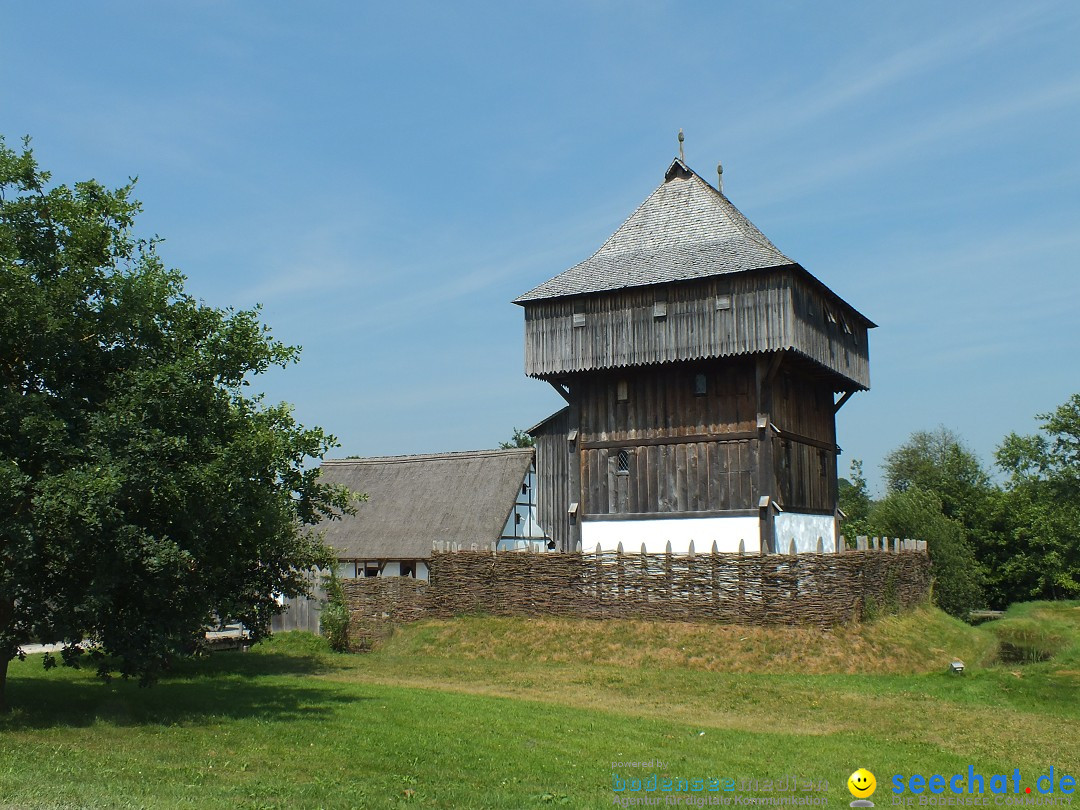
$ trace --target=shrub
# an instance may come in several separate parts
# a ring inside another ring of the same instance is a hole
[[[327,599],[321,610],[320,623],[322,632],[332,649],[339,652],[347,651],[349,647],[349,613],[340,581],[335,573],[332,571],[326,585]]]
[[[901,492],[894,492],[873,506],[869,520],[876,534],[926,540],[930,557],[934,581],[933,592],[934,601],[943,611],[964,619],[970,610],[984,604],[980,575],[973,551],[962,524],[943,513],[941,500],[936,493],[913,487]]]

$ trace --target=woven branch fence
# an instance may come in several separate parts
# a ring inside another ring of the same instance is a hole
[[[407,578],[367,578],[342,582],[351,617],[350,637],[354,646],[364,650],[391,632],[393,625],[428,617],[446,618],[466,614],[636,619],[676,621],[833,626],[884,612],[910,608],[927,598],[930,584],[930,560],[925,550],[903,550],[898,542],[895,553],[882,553],[888,546],[835,554],[774,555],[635,553],[540,553],[473,551],[435,551],[429,562],[429,582]]]

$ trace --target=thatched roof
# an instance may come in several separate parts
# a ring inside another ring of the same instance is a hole
[[[483,549],[499,539],[533,457],[532,448],[323,461],[322,480],[342,484],[354,491],[367,494],[368,500],[357,505],[357,514],[322,524],[327,544],[337,551],[339,559],[423,559],[429,557],[434,542],[457,543],[468,549],[474,543]]]

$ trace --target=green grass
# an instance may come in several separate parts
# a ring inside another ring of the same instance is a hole
[[[1029,663],[1054,660],[1057,665],[1080,664],[1080,603],[1074,602],[1053,603],[1049,602],[1031,602],[1012,606],[1003,618],[988,623],[985,627],[997,637],[1002,648],[999,657],[1006,661]]]
[[[865,766],[879,777],[878,805],[890,801],[885,782],[895,773],[1009,772],[1019,767],[1027,782],[1051,768],[1076,775],[1080,761],[1080,670],[1076,659],[1080,606],[1069,604],[1019,606],[1002,620],[974,629],[929,610],[825,633],[812,628],[766,629],[617,622],[470,618],[405,627],[373,654],[335,655],[318,639],[301,634],[282,635],[245,653],[224,653],[184,665],[152,689],[121,681],[102,683],[86,672],[43,672],[39,656],[12,665],[8,682],[14,713],[0,720],[0,808],[227,807],[231,808],[460,807],[612,807],[612,761],[662,760],[670,776],[774,779],[786,774],[829,781],[828,806],[847,806],[846,776]],[[1008,622],[1047,625],[1046,638],[1065,636],[1049,660],[1028,664],[992,664],[996,644],[1010,632]],[[969,673],[958,677],[944,671],[953,656],[965,657]],[[620,768],[623,777],[649,773]]]

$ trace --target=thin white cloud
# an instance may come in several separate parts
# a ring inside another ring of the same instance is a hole
[[[965,146],[962,136],[1012,121],[1023,121],[1037,114],[1069,106],[1080,101],[1080,73],[1033,92],[1004,99],[994,105],[975,101],[963,107],[950,108],[931,119],[911,120],[908,126],[891,138],[877,141],[867,148],[842,153],[830,160],[815,162],[802,171],[775,178],[771,184],[759,186],[755,194],[759,205],[772,204],[804,196],[826,183],[835,184],[838,179],[869,171],[882,165],[909,159],[927,144],[946,144],[945,148],[936,149],[936,154]]]
[[[914,45],[884,56],[875,51],[867,51],[851,56],[814,87],[799,86],[797,95],[787,99],[767,98],[767,106],[740,118],[734,125],[724,128],[724,137],[729,140],[758,138],[762,132],[791,131],[843,109],[852,107],[865,99],[877,97],[887,88],[924,75],[951,63],[961,63],[1016,37],[1025,31],[1047,23],[1049,3],[1018,4],[999,16],[985,18],[975,17],[969,26],[952,29]]]

